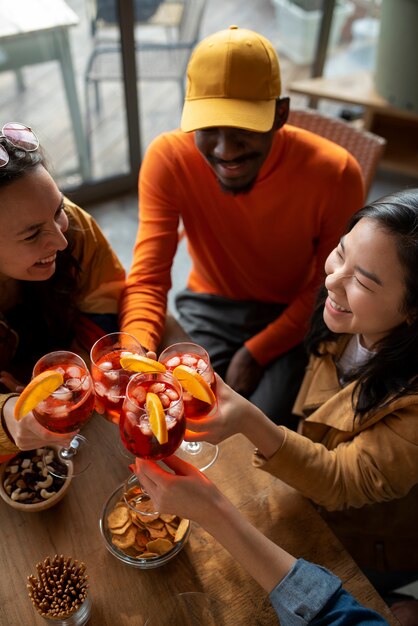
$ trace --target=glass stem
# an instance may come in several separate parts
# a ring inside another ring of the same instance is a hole
[[[62,448],[60,452],[60,455],[61,459],[66,460],[64,461],[71,460],[77,453],[78,448],[80,444],[80,443],[77,437],[78,436],[75,436],[70,443],[69,447],[67,448]]]
[[[199,442],[187,442],[184,448],[188,453],[193,454],[198,454],[201,452],[202,448],[202,444]]]

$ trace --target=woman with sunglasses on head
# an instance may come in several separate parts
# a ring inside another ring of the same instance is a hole
[[[418,517],[418,189],[411,189],[384,197],[368,205],[353,217],[346,233],[325,263],[326,277],[307,341],[311,357],[294,409],[301,419],[298,432],[274,425],[259,409],[237,394],[218,378],[217,387],[219,410],[216,416],[188,422],[188,439],[217,443],[236,433],[243,433],[256,447],[254,465],[276,476],[298,490],[320,507],[323,516],[380,593],[391,603],[391,591],[418,579],[418,553],[416,546]],[[418,602],[409,603],[409,616],[401,618],[404,624],[417,624]]]
[[[45,353],[59,349],[69,349],[86,354],[96,339],[102,335],[118,329],[117,320],[119,295],[123,287],[125,271],[93,218],[63,196],[47,170],[37,137],[29,127],[16,123],[4,125],[0,138],[0,404],[2,427],[0,431],[0,461],[14,454],[20,449],[33,449],[58,438],[41,427],[30,413],[17,423],[13,416],[15,396],[30,379],[33,365]]]

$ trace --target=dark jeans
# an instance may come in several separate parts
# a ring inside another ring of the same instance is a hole
[[[282,313],[286,306],[282,304],[232,300],[218,296],[206,294],[197,294],[187,289],[177,294],[176,305],[179,315],[179,322],[195,343],[204,347],[209,353],[214,369],[221,377],[225,376],[228,366],[233,355],[250,338],[258,333],[271,323]],[[296,429],[298,418],[292,414],[292,408],[303,378],[307,360],[307,356],[304,347],[300,344],[278,358],[267,366],[258,387],[248,399],[259,407],[273,422]]]

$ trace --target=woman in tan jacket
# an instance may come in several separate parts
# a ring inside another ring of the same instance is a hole
[[[354,216],[339,244],[329,256],[325,264],[326,280],[313,321],[308,343],[311,359],[293,411],[301,418],[298,433],[274,424],[259,410],[229,388],[218,377],[217,390],[219,409],[217,414],[204,420],[188,420],[188,439],[217,443],[238,432],[243,433],[256,447],[254,466],[269,472],[297,489],[319,506],[328,522],[382,594],[418,578],[418,553],[416,546],[418,519],[418,188],[388,196],[365,207]]]

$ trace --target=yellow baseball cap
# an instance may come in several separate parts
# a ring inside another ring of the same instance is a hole
[[[272,128],[275,116],[276,100],[281,94],[280,68],[276,51],[268,39],[253,31],[230,25],[229,29],[223,30],[208,36],[197,45],[192,54],[187,68],[187,87],[181,122],[181,129],[186,132],[209,127],[226,126],[235,127],[257,132],[267,132]]]

